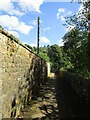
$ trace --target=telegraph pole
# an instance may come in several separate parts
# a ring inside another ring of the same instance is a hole
[[[39,36],[40,24],[40,18],[38,16],[38,29],[37,42],[37,54],[39,54]]]

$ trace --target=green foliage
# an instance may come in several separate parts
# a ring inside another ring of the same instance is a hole
[[[20,43],[19,39],[14,36],[15,35],[10,34],[6,31],[3,29],[1,25],[0,26],[1,30],[4,30],[4,31],[7,35],[8,36],[13,40],[18,43]]]
[[[45,60],[45,61],[49,62],[50,60],[50,59],[47,53],[48,53],[48,49],[45,45],[44,47],[40,47],[39,50],[39,56]]]
[[[48,47],[46,46],[42,47],[41,47],[38,49],[42,52],[47,54],[48,52]]]
[[[50,62],[50,59],[47,53],[48,49],[45,45],[44,47],[40,47],[39,50],[39,54],[38,55],[43,59],[48,62]],[[31,47],[30,45],[26,44],[24,45],[29,48],[31,50],[36,54],[37,54],[37,48],[35,47]]]
[[[64,66],[66,68],[70,71],[72,71],[82,75],[84,75],[84,76],[89,78],[90,76],[90,32],[88,35],[88,31],[87,20],[90,19],[89,17],[90,13],[87,12],[88,8],[90,4],[89,2],[85,2],[83,3],[84,9],[79,12],[77,16],[77,14],[75,14],[72,16],[66,18],[66,24],[65,24],[66,26],[71,25],[75,26],[72,30],[65,34],[63,38],[64,43],[64,47],[63,49],[66,55],[67,55]],[[70,58],[68,62],[67,58]],[[67,66],[68,65],[70,66]]]
[[[45,61],[49,62],[50,60],[50,59],[47,54],[40,51],[39,54],[39,56],[45,60]]]
[[[88,33],[88,29],[87,23],[90,19],[90,13],[88,12],[87,12],[90,5],[90,2],[83,2],[84,10],[79,12],[78,14],[75,14],[66,18],[66,23],[64,25],[68,26],[69,25],[76,26],[73,29],[68,32],[63,36],[64,46],[65,47],[61,47],[55,44],[50,46],[48,45],[49,46],[40,47],[39,49],[39,53],[38,55],[45,60],[45,61],[50,62],[51,66],[54,71],[57,71],[61,69],[63,70],[67,70],[73,72],[75,72],[84,76],[88,78],[90,78],[90,33]],[[37,54],[37,49],[36,47],[32,47],[29,45],[25,44],[25,46],[26,46],[35,53]],[[12,35],[10,36],[14,41],[19,42],[19,40],[14,36]],[[1,29],[3,27],[1,26],[0,26]]]
[[[33,46],[32,51],[37,54],[37,49],[38,48],[34,47]]]
[[[14,36],[11,34],[10,36],[12,40],[13,40],[18,43],[20,43],[19,39]]]
[[[51,46],[48,46],[48,55],[50,59],[51,63],[52,61],[52,66],[54,69],[54,71],[60,70],[59,69],[62,67],[63,63],[62,55],[63,57],[62,50],[58,45],[55,44]]]
[[[73,30],[69,32],[63,37],[64,43],[64,50],[71,59],[71,63],[73,64],[75,68],[79,67],[79,68],[84,66],[87,67],[86,63],[87,59],[87,32],[85,31],[82,32],[76,29],[73,29]]]
[[[61,47],[55,44],[56,45],[48,46],[40,47],[39,52],[39,56],[43,59],[48,62],[50,62],[51,67],[51,71],[52,70],[55,72],[60,70],[64,70],[77,73],[78,74],[85,76],[86,78],[90,78],[90,73],[85,66],[86,65],[85,58],[86,53],[84,52],[87,47],[87,39],[81,42],[78,39],[78,37],[76,38],[75,39],[76,40],[77,39],[76,43],[75,41],[72,42],[71,43],[70,38],[72,38],[72,37],[73,36],[69,37],[69,43],[67,39],[67,45],[68,46]],[[28,45],[25,45],[35,53],[37,53],[37,49],[36,47],[32,47]],[[77,61],[75,61],[75,58],[77,58]],[[76,33],[78,33],[77,31],[76,29]],[[65,38],[66,40],[68,37]],[[76,35],[78,36],[78,34]],[[74,39],[71,39],[73,40],[74,40]],[[64,42],[66,42],[65,40]],[[84,57],[84,61],[83,59]],[[73,35],[73,32],[72,33]]]
[[[1,24],[0,27],[1,28],[2,28]]]
[[[29,48],[31,51],[32,49],[32,47],[30,45],[26,44],[24,45]]]
[[[75,70],[76,73],[81,75],[88,79],[90,79],[90,71],[89,73],[88,69],[83,68],[82,70],[78,69]]]
[[[74,67],[72,63],[71,62],[71,58],[68,56],[66,56],[68,55],[64,53],[63,60],[64,61],[63,68],[67,70],[74,69]]]

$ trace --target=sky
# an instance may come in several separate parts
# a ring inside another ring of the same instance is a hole
[[[68,26],[68,30],[64,25],[63,27],[63,23],[65,23],[65,17],[73,15],[73,14],[78,12],[82,5],[77,3],[79,2],[75,2],[71,3],[70,0],[32,0],[0,0],[0,25],[6,30],[10,33],[14,35],[24,44],[28,44],[31,46],[37,46],[37,23],[38,15],[40,18],[40,46],[48,45],[57,44],[60,46],[62,46],[63,45],[62,38],[66,32],[71,30],[74,26]]]

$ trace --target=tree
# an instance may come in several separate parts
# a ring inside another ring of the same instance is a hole
[[[71,62],[74,66],[74,68],[79,68],[84,66],[86,68],[87,67],[86,62],[87,64],[87,51],[86,53],[87,47],[87,40],[85,36],[86,34],[85,30],[84,32],[82,32],[80,31],[74,28],[74,29],[69,32],[66,34],[65,35],[63,38],[64,44],[64,50],[71,59]]]
[[[29,48],[31,51],[32,49],[32,47],[30,45],[26,44],[24,45]]]
[[[68,48],[68,52],[70,49],[70,54],[72,53],[75,60],[74,59],[74,64],[75,62],[76,61],[78,65],[80,65],[79,63],[83,64],[80,66],[84,65],[84,67],[87,67],[90,72],[90,29],[89,31],[90,27],[90,12],[89,14],[90,7],[90,3],[89,1],[87,2],[84,1],[82,4],[82,8],[81,6],[82,9],[77,13],[79,14],[73,14],[75,15],[66,18],[66,24],[64,25],[69,26],[67,25],[75,26],[75,28],[70,31],[72,32],[67,33],[64,37],[64,41],[65,43],[64,48]],[[78,43],[80,44],[79,49],[78,47]],[[78,62],[77,60],[78,58]]]
[[[62,53],[61,48],[57,45],[55,44],[49,47],[48,48],[48,55],[50,59],[50,60],[52,63],[52,69],[53,67],[55,71],[59,70],[61,68],[62,64]]]

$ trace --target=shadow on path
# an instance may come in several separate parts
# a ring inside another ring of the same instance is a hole
[[[65,84],[65,81],[60,79],[60,78],[56,76],[56,97],[59,109],[59,115],[61,119],[61,120],[65,120],[69,119],[70,120],[75,120],[73,119],[78,120],[88,120],[88,108],[87,104],[83,103],[83,99],[82,101],[80,98],[72,88],[73,87],[69,86],[66,82]]]
[[[75,91],[62,80],[60,80],[56,75],[56,79],[49,79],[46,83],[41,86],[40,92],[37,98],[35,98],[31,101],[30,102],[28,106],[21,112],[19,117],[24,119],[25,118],[29,118],[31,120],[88,120],[87,115],[87,106],[86,106],[80,101],[79,96],[76,95]]]

